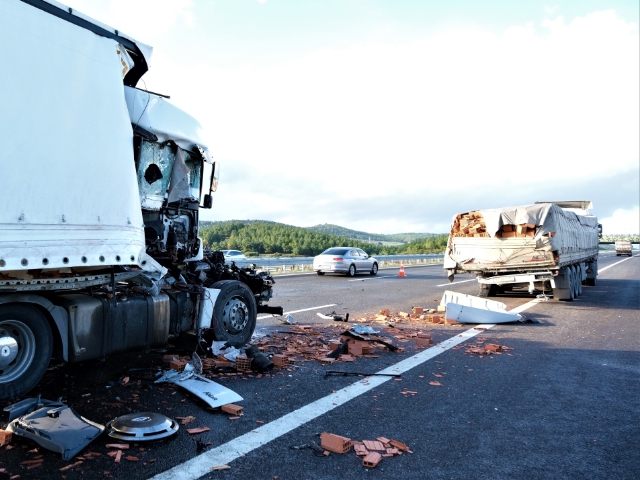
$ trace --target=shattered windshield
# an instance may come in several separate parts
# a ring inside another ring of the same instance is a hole
[[[193,199],[200,199],[200,184],[201,186],[202,161],[199,156],[183,149],[183,154],[185,163],[189,170],[188,177],[190,194]]]
[[[141,147],[138,169],[138,183],[140,191],[141,203],[143,207],[158,210],[161,206],[170,181],[172,171],[175,160],[175,151],[167,145],[143,141]]]

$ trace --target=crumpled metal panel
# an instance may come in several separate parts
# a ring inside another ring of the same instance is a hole
[[[72,458],[104,431],[105,426],[90,421],[79,415],[68,406],[64,405],[57,407],[46,406],[12,421],[7,428],[15,434],[32,440],[45,448],[62,454],[64,461]]]

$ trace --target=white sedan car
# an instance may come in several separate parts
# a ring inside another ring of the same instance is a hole
[[[224,255],[225,260],[231,260],[229,261],[240,260],[245,260],[246,256],[241,251],[237,250],[221,250],[221,251]]]
[[[357,273],[367,273],[371,275],[376,275],[378,271],[378,262],[374,257],[370,257],[367,253],[360,249],[349,247],[334,247],[326,250],[314,258],[313,267],[314,271],[319,275],[323,275],[326,273],[342,273],[352,277]]]

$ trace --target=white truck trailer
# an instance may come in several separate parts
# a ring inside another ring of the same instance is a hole
[[[451,282],[457,273],[475,274],[479,284],[479,296],[486,297],[525,286],[531,294],[536,289],[552,293],[555,299],[571,301],[581,293],[582,285],[595,285],[598,271],[597,263],[599,239],[602,233],[596,217],[589,214],[592,204],[587,201],[568,201],[564,202],[540,202],[530,205],[473,211],[454,215],[444,259],[444,268]]]
[[[626,255],[631,256],[632,256],[632,244],[630,240],[616,240],[615,243],[615,248],[616,256]]]
[[[6,47],[0,77],[0,128],[3,148],[0,157],[1,198],[0,221],[0,400],[15,399],[32,389],[42,377],[52,357],[71,362],[105,357],[116,352],[165,344],[169,338],[183,336],[197,345],[204,340],[223,340],[240,347],[251,339],[259,312],[282,314],[282,308],[268,306],[274,280],[267,273],[226,264],[222,253],[206,251],[198,234],[199,208],[212,208],[212,193],[217,187],[219,164],[213,162],[199,122],[167,101],[166,97],[135,87],[148,68],[152,48],[53,0],[1,0],[0,5],[0,41]]]

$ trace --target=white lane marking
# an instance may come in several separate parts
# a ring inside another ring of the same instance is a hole
[[[210,472],[212,467],[227,464],[235,460],[316,418],[385,383],[394,377],[370,376],[325,397],[321,398],[282,417],[236,438],[153,477],[152,480],[189,480],[196,479]],[[477,325],[484,329],[478,330],[473,327],[456,336],[378,372],[381,373],[402,374],[477,335],[495,326],[495,324]],[[510,313],[518,313],[538,303],[536,299],[510,311]]]
[[[450,285],[455,284],[463,283],[473,281],[477,279],[469,279],[471,280],[466,280],[462,281],[452,282],[445,284],[437,285],[437,287],[441,287]]]
[[[390,278],[394,276],[387,275],[385,276],[379,276],[368,278],[364,278],[348,280],[348,282],[362,281],[369,280],[373,280],[385,278]]]
[[[598,269],[598,274],[612,267],[632,258],[633,257],[628,257],[624,259],[600,269]]]
[[[335,306],[338,304],[328,304],[330,305],[326,305],[297,310],[293,311],[285,312],[282,314],[285,315],[307,311]],[[257,317],[257,320],[268,318],[271,318],[275,315],[264,315],[266,316]]]

